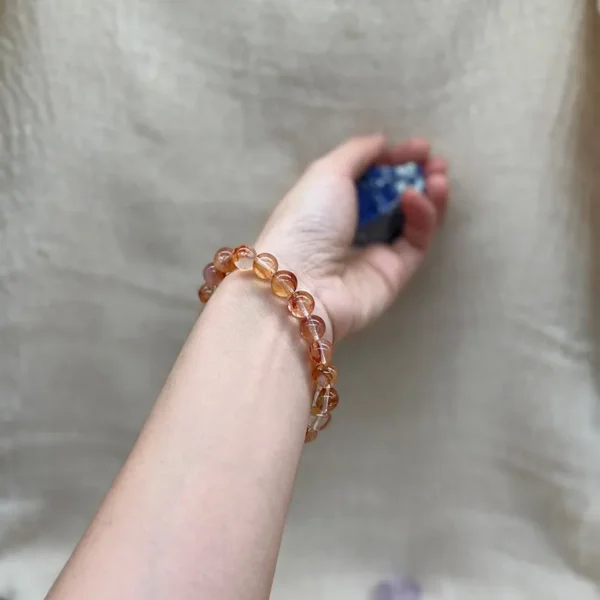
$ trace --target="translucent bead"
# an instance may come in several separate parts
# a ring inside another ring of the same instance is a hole
[[[311,342],[321,339],[325,334],[326,328],[325,322],[319,316],[312,315],[300,321],[300,333],[303,338],[308,341]]]
[[[215,267],[218,271],[226,274],[231,272],[235,270],[235,266],[232,260],[233,249],[225,247],[218,250],[215,255],[213,261]]]
[[[254,260],[253,269],[257,277],[264,280],[270,280],[278,270],[278,261],[274,256],[268,253],[260,253]]]
[[[318,432],[326,428],[331,418],[331,414],[327,413],[322,413],[316,406],[311,410],[311,414],[309,418],[309,429],[312,429]]]
[[[253,265],[256,254],[255,250],[245,245],[241,245],[233,251],[232,256],[232,260],[234,264],[238,269],[243,270],[249,270],[253,268]]]
[[[296,277],[292,272],[283,270],[285,271],[279,271],[275,273],[271,280],[271,286],[274,293],[280,297],[287,298],[293,294],[296,290],[298,282]]]
[[[323,388],[333,385],[337,381],[338,373],[337,368],[331,365],[317,365],[313,371],[312,377],[316,385]]]
[[[288,301],[288,308],[292,315],[297,318],[302,319],[309,317],[312,313],[315,307],[315,302],[313,297],[306,291],[297,291],[291,295]]]
[[[214,292],[216,288],[207,284],[205,284],[199,289],[198,294],[199,298],[202,303],[207,303],[210,298]]]
[[[216,286],[225,278],[225,273],[218,271],[213,263],[209,263],[204,269],[203,274],[205,283],[211,286]]]
[[[331,360],[333,353],[333,344],[327,340],[323,339],[318,339],[320,340],[313,341],[309,349],[309,355],[312,361],[317,364],[328,364]]]
[[[305,443],[308,443],[313,441],[317,438],[318,434],[318,432],[313,429],[309,428],[307,428],[305,435]]]
[[[321,412],[331,412],[338,406],[339,402],[339,397],[338,393],[334,388],[330,387],[325,387],[320,391],[318,395],[315,403],[315,407]]]

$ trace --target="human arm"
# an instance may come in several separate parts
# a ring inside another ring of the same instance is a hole
[[[234,273],[222,283],[193,330],[127,462],[75,552],[49,595],[49,600],[117,598],[131,600],[169,597],[176,600],[194,598],[260,600],[268,597],[307,422],[311,389],[305,350],[287,313],[267,289],[242,273]],[[338,340],[367,324],[387,308],[421,262],[444,209],[448,189],[444,164],[429,157],[428,145],[417,141],[388,150],[382,137],[353,139],[314,164],[278,207],[257,242],[257,250],[275,253],[283,266],[298,273],[301,287],[311,292],[317,300],[317,314],[323,316]],[[408,222],[404,238],[393,247],[375,246],[357,253],[348,248],[357,222],[353,182],[368,165],[378,160],[423,162],[428,172],[428,198],[415,192],[403,199]]]

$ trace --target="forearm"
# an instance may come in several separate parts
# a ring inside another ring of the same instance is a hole
[[[305,351],[286,311],[278,307],[267,289],[237,273],[225,281],[191,334],[160,397],[128,461],[83,540],[53,590],[49,598],[99,598],[116,597],[128,599],[170,598],[261,599],[268,597],[285,518],[303,440],[309,408],[310,388]]]

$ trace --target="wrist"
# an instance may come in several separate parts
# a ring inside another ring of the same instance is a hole
[[[213,263],[209,263],[204,270],[205,282],[199,291],[201,302],[208,302],[219,285],[219,289],[211,302],[205,318],[220,310],[220,317],[228,320],[231,310],[238,312],[238,306],[252,305],[256,313],[250,317],[250,325],[242,318],[246,330],[239,333],[238,338],[246,343],[250,352],[243,364],[247,370],[251,364],[259,364],[261,376],[266,377],[275,370],[287,367],[281,361],[278,336],[288,347],[291,342],[296,354],[303,350],[305,369],[309,365],[312,381],[307,393],[311,407],[311,413],[306,430],[305,442],[313,441],[319,432],[329,424],[332,410],[338,405],[338,396],[333,386],[337,382],[338,372],[331,362],[333,348],[330,318],[321,301],[301,286],[296,274],[282,267],[276,257],[268,253],[258,253],[250,247],[243,245],[235,249],[223,248],[216,253]],[[252,343],[266,345],[273,353],[273,363],[256,358]],[[315,308],[320,308],[327,321],[315,312]],[[259,339],[253,338],[256,331]]]
[[[221,379],[227,378],[243,384],[249,396],[256,396],[256,402],[252,400],[250,404],[256,405],[264,395],[267,389],[274,385],[283,387],[290,402],[299,407],[303,415],[309,409],[311,396],[310,372],[307,366],[305,350],[296,329],[290,326],[288,312],[275,306],[270,289],[260,285],[246,273],[233,272],[221,283],[200,316],[198,327],[198,341],[206,348],[202,355],[219,354],[224,365],[223,370],[219,367]]]
[[[235,310],[244,314],[246,318],[260,321],[263,327],[276,330],[280,332],[284,329],[294,333],[297,344],[302,349],[302,339],[297,330],[300,320],[292,316],[288,307],[289,298],[282,298],[277,296],[272,292],[270,282],[257,280],[250,272],[236,271],[227,276],[219,286],[205,311],[216,305],[227,311]],[[300,274],[298,281],[298,290],[306,291],[313,297],[315,305],[313,314],[322,318],[326,326],[324,338],[333,343],[333,332],[331,320],[327,311],[318,294],[308,278]],[[279,270],[286,270],[285,265]]]
[[[281,244],[267,244],[263,243],[259,240],[256,244],[256,248],[257,254],[265,253],[276,254],[278,261],[278,271],[289,271],[295,274],[297,278],[297,290],[308,292],[314,300],[315,304],[313,314],[319,316],[325,322],[326,328],[325,338],[332,343],[335,341],[335,332],[330,312],[323,300],[319,288],[311,274],[310,269],[306,269],[306,261],[303,262],[295,258],[293,252],[287,252],[281,246]],[[283,312],[289,312],[287,308],[288,299],[279,298],[271,294],[273,301],[282,307]],[[270,281],[258,282],[259,286],[265,286],[270,291]]]

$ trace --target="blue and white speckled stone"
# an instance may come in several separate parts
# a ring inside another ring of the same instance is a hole
[[[425,182],[423,168],[414,162],[396,166],[378,165],[370,167],[357,183],[357,190],[359,206],[359,222],[356,240],[357,245],[372,242],[388,242],[401,233],[403,222],[403,217],[401,213],[401,199],[406,189],[413,188],[421,192],[425,192]]]

